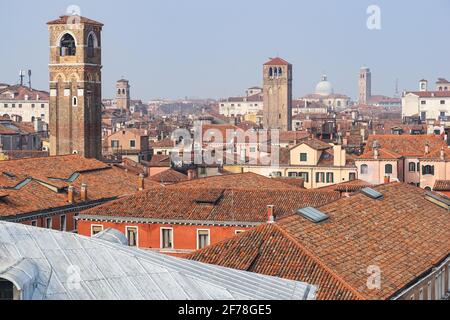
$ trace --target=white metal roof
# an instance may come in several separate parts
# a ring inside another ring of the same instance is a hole
[[[68,233],[0,221],[0,277],[14,283],[19,289],[23,288],[23,299],[42,299],[111,300],[185,300],[237,299],[248,300],[254,299],[293,300],[315,299],[316,287],[303,283],[205,264],[124,246],[120,235],[110,231],[101,236],[90,238]]]

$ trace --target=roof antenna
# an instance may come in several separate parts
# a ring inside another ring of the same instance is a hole
[[[32,71],[30,70],[28,70],[29,84],[29,88],[31,91],[32,87],[31,80]]]
[[[20,86],[23,86],[23,82],[24,80],[25,74],[23,70],[20,70],[19,72],[20,82]]]

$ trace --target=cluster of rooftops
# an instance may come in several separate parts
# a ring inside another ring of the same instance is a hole
[[[450,200],[444,196],[409,185],[395,182],[374,187],[359,180],[321,189],[306,190],[283,179],[272,179],[253,174],[234,174],[191,180],[165,185],[122,168],[74,155],[0,162],[0,222],[0,265],[0,278],[10,277],[9,272],[21,264],[34,270],[34,281],[52,284],[50,288],[36,289],[30,297],[41,298],[172,299],[242,298],[349,299],[394,299],[408,286],[449,258],[450,238]],[[78,220],[122,222],[244,226],[251,230],[178,258],[126,247],[123,235],[112,229],[92,239],[72,234],[12,224],[34,214],[47,214],[50,210],[80,206]],[[56,277],[52,280],[50,274],[69,266],[72,258],[65,250],[77,250],[94,262],[83,267],[91,279],[83,279],[80,291],[67,290],[69,283]],[[367,288],[367,268],[374,265],[381,267],[383,284],[379,291]],[[24,288],[31,279],[21,279],[30,272],[22,272],[16,285]],[[168,277],[177,283],[168,283],[169,289],[160,287]],[[138,282],[152,285],[152,292],[145,291]],[[68,198],[68,187],[75,191],[70,204]],[[267,290],[259,289],[259,280],[267,284]],[[243,277],[241,281],[232,281],[235,276]],[[36,262],[41,260],[46,262],[45,267]],[[46,257],[35,257],[37,251]],[[82,187],[90,190],[83,194]],[[224,278],[216,278],[218,272]]]

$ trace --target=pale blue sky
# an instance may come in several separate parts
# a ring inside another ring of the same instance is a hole
[[[48,37],[46,23],[64,13],[71,3],[80,6],[82,15],[103,22],[105,26],[103,34],[103,79],[104,97],[113,96],[115,81],[123,76],[131,81],[133,97],[146,100],[157,97],[223,97],[242,94],[247,86],[261,85],[261,65],[270,57],[280,55],[294,65],[294,97],[313,91],[323,72],[327,73],[337,92],[357,97],[357,75],[361,65],[368,65],[373,71],[373,93],[393,95],[396,81],[399,77],[400,89],[416,89],[418,80],[424,77],[432,81],[441,76],[450,78],[450,0],[413,1],[409,0],[316,0],[312,1],[286,0],[139,0],[118,1],[104,0],[33,0],[12,1],[0,0],[0,29],[2,33],[0,56],[0,82],[14,83],[18,81],[18,69],[32,68],[34,87],[48,89]],[[366,8],[373,3],[381,7],[381,31],[371,31],[366,28]]]

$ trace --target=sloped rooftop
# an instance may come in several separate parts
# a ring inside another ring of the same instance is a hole
[[[24,298],[31,300],[216,300],[268,300],[298,300],[315,299],[315,287],[308,284],[234,270],[181,259],[125,246],[120,243],[120,237],[111,233],[105,237],[89,238],[69,233],[63,233],[47,229],[30,227],[25,225],[0,222],[0,278],[7,279],[23,290]],[[115,238],[111,241],[103,240]]]

